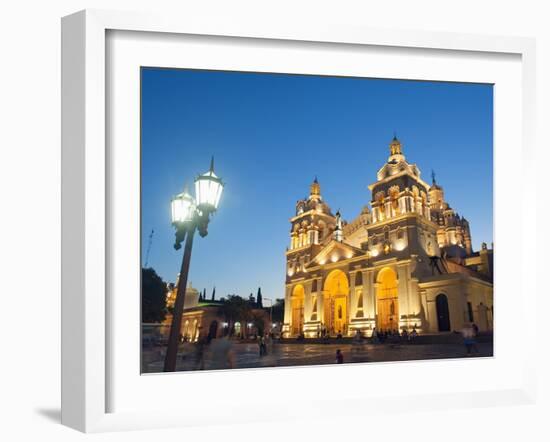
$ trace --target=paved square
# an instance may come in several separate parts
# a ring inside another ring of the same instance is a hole
[[[259,345],[254,342],[230,342],[229,346],[233,356],[233,368],[246,368],[334,364],[336,360],[336,350],[340,349],[344,357],[344,363],[365,362],[385,362],[440,359],[468,357],[465,346],[461,342],[429,344],[406,343],[394,344],[389,343],[379,344],[366,343],[356,344],[347,341],[337,342],[333,340],[328,343],[318,343],[276,342],[268,346],[268,353],[264,356],[259,356]],[[196,344],[188,344],[182,346],[178,355],[177,371],[187,371],[200,369],[201,365]],[[143,373],[163,372],[163,349],[157,348],[152,350],[144,350]],[[219,364],[219,355],[215,345],[211,344],[204,352],[204,370],[210,370],[220,368],[229,368],[225,363]],[[471,356],[478,357],[493,357],[493,346],[492,342],[477,343],[477,352]]]

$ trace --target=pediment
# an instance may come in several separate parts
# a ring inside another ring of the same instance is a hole
[[[363,250],[352,246],[346,243],[332,240],[309,262],[308,266],[322,265],[326,263],[335,262],[344,259],[350,259],[354,257],[366,254],[367,253]]]

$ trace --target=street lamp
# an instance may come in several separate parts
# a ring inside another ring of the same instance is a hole
[[[208,211],[216,211],[223,189],[223,184],[221,180],[214,172],[214,161],[212,157],[211,161],[210,170],[196,178],[195,183],[195,188],[197,199],[197,205],[199,210]]]
[[[177,251],[181,248],[181,244],[185,239],[185,244],[171,326],[164,366],[164,372],[174,372],[176,367],[178,344],[184,305],[184,301],[190,263],[194,234],[197,229],[201,237],[206,237],[210,215],[216,211],[220,200],[224,185],[220,178],[214,174],[214,161],[212,157],[209,171],[195,178],[196,199],[186,190],[173,198],[171,204],[172,223],[176,230],[176,239],[174,247]]]
[[[193,216],[196,209],[195,200],[188,192],[186,188],[182,193],[173,198],[171,202],[172,223],[175,225],[182,224],[192,221]]]

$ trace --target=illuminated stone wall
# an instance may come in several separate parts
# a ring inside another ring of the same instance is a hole
[[[399,312],[395,324],[401,329],[416,330],[420,333],[440,333],[436,303],[448,306],[448,328],[460,328],[472,317],[482,330],[492,330],[492,250],[472,251],[469,222],[455,212],[445,200],[443,188],[436,182],[433,174],[431,187],[422,180],[419,168],[407,162],[400,142],[395,137],[390,144],[390,157],[377,174],[377,181],[369,186],[372,193],[370,207],[364,206],[359,215],[349,223],[340,218],[339,213],[333,215],[327,203],[323,201],[319,182],[316,178],[310,187],[310,197],[297,202],[295,216],[291,218],[290,245],[287,252],[284,337],[301,335],[310,339],[326,333],[332,336],[339,333],[350,337],[358,330],[367,335],[382,322],[378,308],[384,309],[388,306],[380,302],[383,288],[377,278],[382,270],[389,269],[396,274],[397,300],[392,309]],[[299,317],[301,332],[293,327],[292,293],[298,283],[304,288],[303,315]],[[327,288],[327,280],[336,270],[344,273],[347,283],[341,293]],[[338,315],[345,311],[345,327],[341,327]],[[336,316],[339,330],[333,330]],[[339,223],[342,231],[335,232]]]

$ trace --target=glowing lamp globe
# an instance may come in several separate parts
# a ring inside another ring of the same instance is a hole
[[[199,209],[212,212],[217,210],[223,189],[223,185],[222,181],[214,172],[214,162],[212,157],[209,171],[197,177],[195,181],[195,189],[197,205]]]
[[[173,224],[184,223],[191,221],[193,217],[196,208],[195,201],[191,195],[186,191],[174,197],[171,202],[172,222]]]

